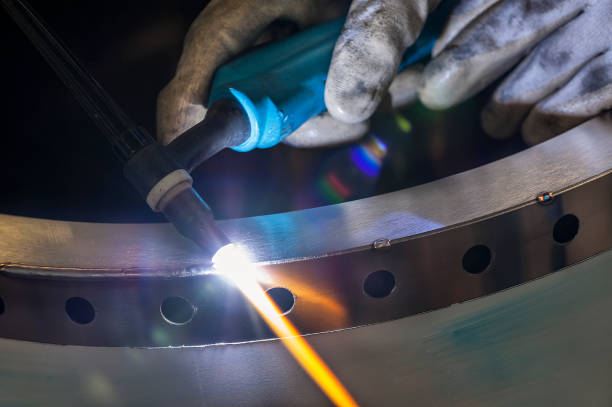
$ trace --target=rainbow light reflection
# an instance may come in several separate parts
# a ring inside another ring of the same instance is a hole
[[[332,402],[339,406],[357,406],[357,404],[339,380],[320,357],[288,319],[283,315],[281,311],[262,288],[257,279],[258,269],[250,260],[243,249],[231,243],[219,249],[212,260],[216,271],[231,281],[251,303],[272,330],[280,339],[292,355]]]
[[[367,191],[364,191],[364,187],[371,187],[380,174],[383,164],[388,152],[388,147],[383,141],[373,134],[371,134],[358,144],[352,147],[343,150],[339,159],[341,165],[335,165],[332,169],[327,171],[318,179],[317,184],[318,188],[331,203],[339,203],[344,202]],[[360,171],[354,171],[355,167]],[[344,162],[345,157],[349,160]]]
[[[377,177],[380,173],[383,161],[387,154],[387,147],[385,143],[375,136],[373,134],[366,142],[362,142],[351,150],[351,158],[357,167],[366,175],[372,177]]]

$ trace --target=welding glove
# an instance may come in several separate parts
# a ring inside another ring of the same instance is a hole
[[[352,141],[367,133],[368,127],[367,120],[388,90],[392,107],[416,99],[421,70],[418,66],[403,71],[392,85],[402,53],[417,37],[428,13],[439,0],[353,0],[344,29],[336,45],[325,91],[325,100],[329,111],[308,121],[283,141],[297,147],[314,147]],[[158,137],[165,145],[203,119],[206,113],[205,102],[208,98],[211,82],[216,69],[237,54],[251,46],[270,24],[280,19],[293,21],[303,28],[346,14],[350,1],[334,0],[213,0],[194,21],[185,39],[183,51],[174,77],[164,88],[158,97],[157,114]]]
[[[434,48],[435,59],[430,62],[424,71],[420,97],[424,104],[432,108],[444,108],[462,101],[484,88],[521,61],[497,88],[490,101],[482,112],[481,119],[484,130],[493,137],[504,138],[513,134],[522,126],[523,139],[529,144],[541,142],[570,128],[612,107],[612,0],[463,0],[456,7]]]

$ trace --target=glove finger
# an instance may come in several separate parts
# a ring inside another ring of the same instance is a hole
[[[496,90],[490,101],[482,112],[481,119],[483,128],[487,134],[497,139],[507,138],[516,132],[527,115],[534,105],[564,85],[591,59],[605,50],[608,44],[603,41],[599,44],[590,37],[591,33],[584,27],[586,16],[583,14],[558,30],[540,43],[530,54],[503,82]],[[568,45],[577,43],[590,45],[574,47]]]
[[[442,32],[437,39],[432,52],[432,56],[436,56],[445,49],[448,44],[467,26],[489,8],[501,0],[463,0],[454,8],[447,21]]]
[[[308,148],[325,147],[352,142],[361,138],[369,131],[369,121],[365,121],[351,124],[340,121],[331,116],[328,111],[309,120],[282,141],[287,144],[299,148]],[[395,77],[389,87],[390,101],[390,107],[397,108],[416,100],[421,74],[424,67],[422,64],[416,64],[405,69]]]
[[[465,29],[444,51],[428,64],[424,72],[424,83],[418,94],[425,105],[434,109],[444,109],[460,102],[480,91],[504,73],[524,55],[528,49],[559,27],[572,19],[580,12],[584,2],[567,0],[558,0],[552,3],[548,0],[519,0],[501,2],[490,9]]]
[[[392,108],[398,108],[412,102],[418,98],[418,90],[421,85],[422,77],[422,73],[424,68],[424,64],[416,64],[405,69],[394,77],[389,87],[388,91],[390,95]]]
[[[210,84],[215,71],[221,65],[253,43],[268,25],[273,21],[280,18],[296,21],[302,27],[316,22],[323,16],[334,16],[338,14],[338,8],[342,9],[344,2],[332,2],[326,7],[320,7],[328,3],[321,0],[301,1],[273,0],[262,2],[251,0],[242,1],[212,0],[192,24],[185,38],[183,50],[174,77],[158,95],[157,116],[158,139],[167,144],[180,134],[203,119],[206,111],[204,105],[208,96]]]
[[[360,122],[351,124],[342,122],[332,117],[328,112],[324,113],[310,119],[291,134],[284,139],[283,142],[293,147],[302,148],[306,148],[327,147],[346,143],[358,140],[368,132],[369,128],[369,121]]]
[[[608,52],[593,59],[587,64],[561,89],[535,106],[529,114],[522,127],[523,138],[527,144],[532,145],[544,141],[569,129],[595,116],[604,111],[612,108],[612,52]]]
[[[421,30],[426,17],[433,5],[431,0],[406,1],[398,0],[377,1],[371,0],[353,0],[343,31],[337,42],[334,50],[325,90],[325,100],[328,110],[335,118],[348,123],[360,122],[370,117],[380,102],[398,69],[402,54],[407,47],[412,44]]]

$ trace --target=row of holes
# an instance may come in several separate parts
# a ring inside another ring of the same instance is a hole
[[[182,325],[190,322],[197,309],[185,298],[177,296],[165,298],[160,307],[160,311],[164,320],[171,324]],[[365,293],[374,298],[383,298],[389,295],[395,287],[395,276],[387,270],[379,270],[369,274],[364,282],[363,288]],[[492,251],[486,246],[481,244],[474,246],[467,250],[462,259],[462,266],[465,271],[472,274],[479,274],[490,268],[492,261]],[[72,321],[79,324],[89,324],[95,317],[95,310],[89,301],[80,297],[73,297],[66,300],[65,311]],[[556,243],[561,244],[569,243],[577,235],[579,227],[579,220],[574,214],[566,214],[555,223],[553,230],[553,238]],[[287,314],[292,310],[295,303],[294,295],[287,289],[283,287],[275,287],[266,291],[271,298],[277,305],[283,314]],[[0,296],[0,315],[5,312],[5,305],[3,300]]]
[[[165,298],[160,307],[160,312],[164,320],[169,323],[175,325],[184,325],[191,321],[197,309],[189,301],[182,297],[176,296]],[[283,315],[287,314],[292,310],[295,303],[295,298],[291,291],[283,287],[274,287],[265,291],[276,304]]]
[[[190,322],[196,312],[196,308],[185,298],[177,296],[173,296],[165,299],[160,306],[160,312],[164,320],[169,323],[175,325],[182,325]],[[87,300],[81,297],[70,297],[65,304],[65,312],[72,321],[78,324],[89,324],[95,319],[95,310],[92,304]],[[290,312],[294,305],[295,301],[293,294],[287,289],[282,287],[277,287],[267,290],[268,295],[273,299],[283,314]],[[0,315],[5,312],[5,305],[3,300],[0,296]]]
[[[183,297],[173,296],[165,299],[160,306],[160,312],[165,321],[171,324],[178,325],[183,325],[191,321],[197,309]],[[275,287],[267,290],[266,292],[271,299],[275,302],[282,314],[287,314],[292,310],[295,303],[295,298],[291,291],[283,287]]]
[[[491,250],[485,245],[480,244],[474,246],[467,250],[462,259],[462,266],[465,271],[472,274],[480,274],[490,268],[493,256]],[[366,279],[364,283],[364,291],[373,298],[383,298],[389,295],[393,290],[395,286],[395,278],[391,272],[384,270],[380,270],[370,274]],[[574,214],[566,214],[559,219],[555,224],[553,230],[553,239],[556,243],[561,245],[566,244],[574,239],[578,232],[579,226],[579,220]]]
[[[169,323],[175,325],[184,325],[191,321],[197,309],[185,298],[177,296],[171,296],[162,301],[160,308],[160,312],[164,320]],[[85,299],[80,297],[72,297],[66,301],[65,310],[70,319],[79,324],[87,324],[93,321],[95,317],[95,311],[91,303]],[[282,313],[286,314],[292,310],[295,300],[293,295],[288,289],[281,287],[277,287],[267,290],[268,295],[275,301]]]

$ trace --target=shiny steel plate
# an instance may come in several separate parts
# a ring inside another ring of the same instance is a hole
[[[336,373],[358,402],[364,406],[481,406],[485,407],[520,406],[610,406],[612,402],[612,317],[612,254],[611,250],[543,278],[499,293],[431,312],[375,325],[309,336],[308,340]],[[304,373],[278,340],[234,344],[173,348],[138,348],[62,346],[4,339],[0,339],[0,406],[22,407],[29,406],[185,406],[326,406],[329,402]]]
[[[295,305],[288,316],[303,333],[315,333],[390,321],[491,294],[543,276],[612,248],[612,117],[608,113],[544,143],[488,165],[413,188],[348,203],[294,212],[222,222],[222,226],[234,240],[247,247],[269,276],[265,287],[286,287],[295,296]],[[0,294],[6,310],[0,317],[0,337],[50,343],[98,346],[165,346],[198,345],[266,339],[273,336],[239,293],[219,276],[210,273],[210,266],[193,245],[164,224],[102,224],[53,221],[2,215],[0,219]],[[160,313],[160,304],[168,297],[183,297],[197,310],[189,323],[180,326],[167,323]],[[383,270],[394,276],[393,290],[383,298],[372,298],[363,289],[369,274]],[[92,323],[77,325],[66,314],[65,303],[71,296],[86,299],[96,312]],[[486,246],[491,261],[479,275],[464,271],[466,253],[474,246]],[[576,236],[565,242],[554,241],[554,231],[569,215],[577,220]],[[536,196],[549,191],[555,197],[547,206],[537,203]],[[389,242],[380,249],[372,248],[374,242]]]

